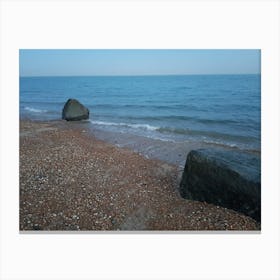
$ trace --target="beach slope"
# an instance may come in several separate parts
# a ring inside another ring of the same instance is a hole
[[[182,230],[260,230],[260,225],[250,218],[231,210],[201,202],[182,199],[179,193],[179,185],[181,174],[178,167],[158,160],[148,159],[128,149],[120,148],[97,139],[81,124],[61,121],[39,122],[25,120],[20,122],[20,230],[95,230]]]

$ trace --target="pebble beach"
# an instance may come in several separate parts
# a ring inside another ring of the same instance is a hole
[[[201,202],[183,199],[179,193],[179,185],[182,173],[178,166],[155,159],[149,159],[127,148],[120,148],[96,138],[93,133],[77,122],[55,121],[40,121],[20,120],[20,231],[115,231],[200,231],[217,230],[256,231],[260,230],[260,225],[253,219],[229,209]]]

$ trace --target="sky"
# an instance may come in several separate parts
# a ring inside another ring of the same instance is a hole
[[[80,76],[133,75],[173,75],[196,74],[260,74],[261,50],[180,50],[111,50],[63,50],[47,49],[35,50],[21,49],[19,52],[19,72],[21,77],[26,76]]]

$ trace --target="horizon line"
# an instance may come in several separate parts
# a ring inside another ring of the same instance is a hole
[[[199,73],[196,73],[192,74],[134,74],[114,75],[25,75],[23,76],[19,75],[19,78],[32,78],[39,77],[37,78],[44,77],[129,77],[156,76],[188,76],[211,75],[261,75],[261,73],[205,73],[197,74]]]

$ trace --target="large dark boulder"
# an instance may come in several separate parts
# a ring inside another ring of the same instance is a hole
[[[68,121],[75,121],[87,119],[89,118],[89,110],[77,100],[75,99],[68,99],[68,100],[65,104],[62,113],[62,119],[64,119]]]
[[[259,156],[240,152],[216,149],[200,149],[192,151],[188,154],[180,186],[180,193],[183,198],[207,202],[227,208],[233,209],[251,217],[258,221],[261,220],[261,181],[260,168],[261,164]]]

